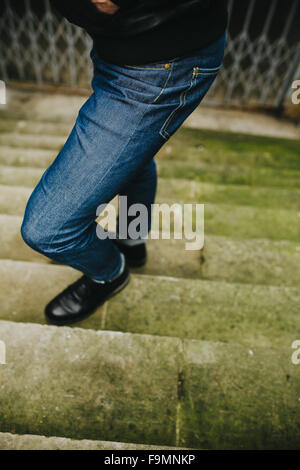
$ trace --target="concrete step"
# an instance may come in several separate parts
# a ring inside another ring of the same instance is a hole
[[[42,169],[49,166],[55,158],[57,154],[57,151],[50,150],[29,148],[30,149],[22,148],[18,148],[10,147],[7,145],[3,146],[3,144],[0,148],[0,164],[3,165],[15,166],[28,167],[34,167]]]
[[[227,164],[220,165],[198,161],[190,162],[173,160],[171,161],[165,158],[157,158],[158,173],[161,177],[168,178],[172,177],[178,179],[182,178],[202,182],[209,182],[217,184],[232,184],[254,186],[269,186],[274,187],[299,188],[300,184],[300,171],[283,169],[246,167],[241,160],[239,165]],[[44,169],[50,165],[57,155],[57,151],[40,149],[27,149],[4,146],[0,146],[0,154],[1,178],[3,179],[5,175],[5,166],[19,166],[22,168],[16,171],[16,177],[26,167],[32,168],[34,173],[37,168],[41,168],[40,175]],[[32,185],[31,180],[27,181],[26,174],[21,185],[28,186]],[[17,184],[10,177],[8,184]],[[36,180],[32,180],[34,185]]]
[[[6,365],[1,366],[1,381],[0,400],[2,404],[0,412],[0,428],[2,432],[9,432],[13,429],[18,434],[33,434],[51,436],[62,436],[77,439],[91,439],[111,441],[141,443],[153,445],[176,445],[176,426],[178,371],[181,343],[177,339],[125,334],[114,332],[95,332],[86,330],[0,322],[0,337],[6,346]]]
[[[88,97],[88,90],[76,90],[76,93],[71,93],[66,89],[57,94],[57,90],[37,90],[36,87],[33,88],[29,86],[27,90],[9,87],[7,89],[7,100],[9,105],[0,109],[0,118],[4,120],[23,120],[37,122],[59,124],[57,123],[72,124],[76,118],[79,110]],[[78,91],[80,94],[76,95]]]
[[[0,133],[0,145],[24,149],[46,149],[50,150],[57,151],[63,146],[66,140],[65,137],[61,136],[42,135],[36,134],[7,133],[6,133]]]
[[[274,285],[292,287],[299,287],[300,279],[300,248],[299,243],[284,241],[277,242],[266,240],[242,240],[223,237],[206,236],[204,249],[200,252],[196,251],[185,251],[185,240],[148,240],[149,259],[146,266],[137,271],[143,274],[160,275],[196,279],[201,279],[242,283]],[[21,238],[20,231],[22,217],[0,215],[0,258],[6,259],[44,263],[49,263],[48,259],[28,247]]]
[[[164,179],[166,184],[169,179],[172,181],[182,179],[188,181],[192,181],[200,184],[207,183],[213,186],[218,185],[224,187],[229,186],[239,192],[245,187],[244,191],[248,193],[248,188],[254,189],[259,188],[261,192],[272,193],[277,189],[283,190],[287,189],[290,194],[292,188],[296,188],[296,194],[298,194],[297,190],[300,186],[300,172],[295,171],[266,169],[256,169],[248,171],[248,168],[235,166],[227,167],[206,165],[204,164],[189,164],[185,162],[180,162],[174,161],[171,165],[168,161],[162,160],[157,160],[158,174],[160,179]],[[0,165],[0,184],[30,187],[34,187],[37,183],[44,172],[44,168],[40,168],[41,162],[38,154],[34,154],[27,156],[36,167],[24,166],[24,160],[21,166]],[[9,149],[9,153],[6,156],[6,162],[11,154],[13,158],[17,157],[16,164],[18,164],[18,156],[13,149]],[[48,151],[44,151],[49,159],[49,165],[53,158],[53,154],[47,155]],[[267,203],[274,204],[272,197]],[[298,205],[298,200],[293,199],[294,204]],[[268,192],[267,188],[272,188],[272,191]],[[19,154],[20,159],[23,156]]]
[[[290,344],[295,331],[300,331],[300,318],[299,314],[300,290],[286,287],[260,286],[208,281],[133,274],[127,288],[108,302],[87,320],[75,325],[86,329],[107,330],[205,340],[239,343],[249,347],[257,346],[264,347],[284,347]],[[0,319],[18,322],[45,323],[44,314],[44,307],[54,296],[80,276],[78,272],[67,267],[6,260],[0,260],[1,289],[0,294]]]
[[[0,119],[0,133],[3,134],[12,133],[37,135],[54,136],[61,136],[66,138],[71,130],[72,126],[70,123],[60,123],[40,121],[35,121],[20,119]]]
[[[261,208],[271,208],[293,210],[300,211],[300,190],[296,189],[261,187],[257,187],[242,185],[226,185],[207,183],[192,181],[181,178],[160,178],[158,186],[158,199],[169,200],[176,202],[187,203],[187,202],[200,203],[226,204],[251,206]],[[37,168],[25,167],[14,167],[1,165],[0,168],[0,185],[10,186],[14,187],[19,186],[26,188],[33,188],[38,182],[42,175],[44,170]],[[0,187],[0,196],[5,199],[5,187]],[[27,198],[29,193],[24,190],[24,198]],[[11,189],[12,193],[18,190]]]
[[[183,178],[195,181],[211,183],[217,184],[246,185],[250,186],[298,188],[300,187],[300,170],[294,170],[270,168],[260,168],[245,166],[242,160],[238,163],[234,164],[215,164],[198,161],[187,162],[182,160],[172,160],[172,164],[167,158],[157,158],[158,175],[164,178]]]
[[[291,349],[246,348],[238,345],[150,336],[65,328],[7,322],[0,322],[0,337],[6,346],[6,365],[1,365],[0,414],[0,425],[2,432],[14,432],[18,434],[56,435],[74,439],[90,439],[172,446],[213,449],[299,449],[300,428],[299,399],[300,376],[291,361]]]
[[[35,435],[20,435],[9,433],[0,433],[0,450],[90,450],[115,450],[119,451],[134,450],[179,450],[183,448],[154,446],[146,445],[114,442],[110,442],[93,440],[77,440],[59,437],[50,437]]]
[[[198,129],[181,128],[162,148],[158,154],[158,158],[166,159],[170,161],[178,160],[188,162],[205,163],[215,165],[241,165],[252,168],[274,168],[300,170],[300,140],[258,136],[228,132],[222,132]],[[43,130],[44,122],[37,122],[35,129],[32,123],[23,120],[23,130],[15,126],[10,127],[10,120],[8,115],[8,122],[2,129],[0,124],[0,144],[23,149],[38,148],[57,151],[65,143],[67,132],[71,127],[70,123],[64,124],[62,129],[58,122],[58,132],[55,134],[55,124],[48,122]]]
[[[265,137],[234,133],[209,131],[203,130],[182,128],[175,133],[167,143],[163,146],[158,155],[159,158],[165,159],[171,162],[179,160],[180,161],[202,163],[214,165],[234,165],[252,168],[268,168],[294,170],[300,170],[300,141],[289,139],[277,139],[273,137]]]
[[[79,88],[75,90],[63,89],[57,90],[50,87],[43,87],[39,89],[22,83],[20,90],[14,82],[13,89],[10,85],[7,89],[9,106],[0,109],[0,117],[14,119],[26,119],[31,121],[44,122],[69,122],[74,120],[78,111],[88,97],[91,90]],[[189,127],[201,129],[223,130],[227,132],[246,132],[247,134],[264,135],[275,137],[299,138],[299,130],[295,124],[283,120],[279,118],[258,112],[240,111],[233,109],[218,109],[201,104],[184,123],[184,127]]]
[[[294,210],[255,207],[230,204],[205,204],[205,233],[209,235],[225,236],[235,238],[263,238],[273,240],[285,240],[298,241],[300,237],[300,217],[296,207],[300,200],[297,193],[295,189],[294,204]],[[174,199],[180,204],[198,202],[204,203],[205,199],[222,199],[222,192],[225,200],[227,193],[232,202],[238,191],[230,188],[227,192],[226,187],[218,188],[213,188],[209,185],[204,185],[181,182],[168,182],[160,181],[156,202],[160,203],[165,202],[172,206]],[[33,189],[24,187],[0,185],[0,213],[8,215],[23,215],[27,201]],[[262,204],[264,195],[268,194],[270,203],[272,190],[261,192],[261,200],[259,192],[253,191],[252,200],[258,200]],[[282,199],[288,204],[288,200],[293,198],[289,191],[282,190]],[[163,228],[160,221],[156,218],[153,223],[153,230],[159,230]],[[246,203],[248,192],[240,191]],[[280,199],[280,194],[275,201]],[[195,213],[193,218],[195,222]]]
[[[10,186],[20,186],[24,187],[33,188],[37,184],[41,177],[45,169],[29,167],[21,167],[0,165],[0,184]]]

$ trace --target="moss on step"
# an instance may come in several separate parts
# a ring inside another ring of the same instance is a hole
[[[251,347],[255,346],[274,347],[287,347],[294,341],[295,331],[300,331],[300,318],[299,314],[300,290],[284,287],[247,285],[208,281],[151,276],[132,275],[131,281],[126,289],[112,299],[88,319],[76,325],[82,328],[109,330],[145,334],[238,343]],[[0,293],[0,302],[1,306],[0,319],[20,322],[45,323],[44,312],[45,305],[64,288],[81,275],[68,267],[1,260],[0,265],[0,276],[2,280],[2,287]],[[36,285],[40,287],[36,293]]]
[[[188,202],[207,204],[224,204],[240,206],[251,206],[254,208],[273,208],[279,210],[283,209],[300,211],[300,189],[258,187],[238,185],[225,185],[206,183],[201,183],[184,179],[160,178],[158,184],[158,191],[157,196],[158,200],[169,200],[173,202],[189,203]]]
[[[0,322],[0,338],[6,343],[7,365],[1,366],[0,415],[0,427],[3,432],[9,432],[13,429],[18,434],[40,434],[50,436],[60,435],[77,439],[89,439],[130,442],[143,442],[144,444],[175,445],[176,438],[177,384],[180,343],[178,339],[125,334],[114,332],[96,332],[77,329]]]
[[[237,345],[227,345],[184,340],[185,364],[181,400],[178,419],[181,424],[181,442],[188,442],[190,446],[194,446],[209,449],[253,449],[295,450],[300,448],[300,408],[299,398],[300,376],[299,369],[291,363],[291,349],[287,348],[279,352],[273,349],[266,351],[258,348],[244,349]]]
[[[300,188],[300,171],[294,170],[281,170],[266,168],[248,168],[242,165],[239,166],[235,165],[227,166],[196,163],[191,163],[179,161],[173,161],[171,165],[169,161],[160,159],[158,162],[158,175],[162,178],[166,179],[173,178],[177,180],[182,179],[187,179],[197,182],[227,185],[267,187],[287,189],[296,188]],[[1,184],[32,186],[39,179],[31,179],[29,175],[39,171],[42,173],[46,167],[50,164],[56,156],[56,152],[48,151],[41,151],[34,149],[32,151],[16,149],[6,148],[0,147],[0,177]],[[28,166],[28,178],[26,171],[24,178],[20,180],[19,175]],[[15,174],[15,180],[13,176],[13,170]]]
[[[257,187],[242,185],[226,185],[207,183],[202,183],[181,178],[160,178],[158,184],[157,200],[169,200],[173,202],[187,203],[189,202],[206,204],[210,203],[217,204],[226,204],[251,206],[259,208],[271,208],[293,210],[300,210],[300,190],[297,188],[281,188]],[[13,191],[18,191],[18,186],[33,188],[37,183],[42,175],[44,170],[39,168],[31,167],[21,167],[0,165],[0,191],[4,194],[5,190],[10,191],[10,188],[1,187],[1,185],[14,187]]]
[[[300,170],[294,170],[267,168],[245,167],[242,160],[234,165],[205,163],[197,162],[190,162],[175,160],[170,161],[164,158],[157,159],[159,176],[166,178],[183,178],[195,181],[219,184],[243,185],[254,186],[300,188]]]
[[[299,449],[300,435],[299,391],[300,377],[297,367],[291,363],[291,348],[284,349],[246,348],[238,345],[150,336],[54,327],[0,322],[0,336],[7,346],[7,364],[1,367],[2,384],[0,394],[0,426],[4,433],[13,429],[17,434],[62,435],[75,439],[91,439],[130,442],[141,442],[154,445],[173,445],[198,448],[217,449]]]
[[[245,206],[241,206],[226,204],[205,204],[204,210],[205,228],[205,236],[211,235],[242,239],[268,239],[276,241],[282,240],[299,241],[300,237],[300,217],[298,211],[293,211],[278,209],[265,209]],[[153,230],[164,230],[164,225],[167,219],[161,220],[158,218],[159,213],[157,205],[153,212]],[[195,230],[196,212],[194,207],[191,213],[186,212],[184,215],[186,223]],[[179,221],[179,227],[182,220],[181,213],[170,219]],[[173,200],[161,200],[158,198],[157,203],[167,202],[171,207]]]
[[[192,161],[213,164],[242,164],[247,166],[295,169],[300,169],[300,142],[297,140],[249,135],[237,133],[198,129],[181,128],[162,148],[158,154],[159,158],[166,158],[171,160]],[[50,148],[56,150],[63,144],[70,128],[70,124],[59,124],[39,121],[35,122],[20,119],[12,120],[8,117],[4,120],[0,118],[0,141],[4,146],[3,141],[7,141],[11,146]]]
[[[298,201],[297,196],[297,191],[294,192],[295,197],[294,210],[286,210],[279,208],[273,209],[230,204],[234,199],[238,202],[239,191],[233,190],[226,191],[226,187],[218,188],[207,186],[202,191],[204,201],[206,193],[208,199],[221,199],[224,190],[224,200],[228,193],[229,204],[205,204],[205,234],[210,235],[226,236],[239,239],[261,238],[273,240],[285,240],[298,241],[300,237],[300,220],[299,213],[296,209]],[[0,189],[0,213],[10,215],[23,215],[26,203],[33,189],[28,188],[2,185]],[[202,201],[200,185],[185,184],[181,183],[177,191],[179,203],[198,202]],[[271,201],[271,194],[266,191],[257,192],[253,189],[248,189],[249,200],[258,204],[262,204],[265,196],[266,204]],[[157,205],[153,212],[154,216],[153,225],[153,230],[159,230],[163,228],[161,219],[155,215],[159,213]],[[292,196],[292,192],[283,191],[282,198],[287,205]],[[158,193],[156,203],[167,202],[170,206],[174,203],[173,199],[162,199]],[[193,229],[196,218],[195,210],[187,217]],[[172,196],[172,184],[168,189],[160,191],[165,195]],[[242,189],[240,192],[245,203],[247,195]],[[275,190],[275,202],[280,199]],[[174,184],[174,194],[176,191],[176,184]],[[181,217],[178,224],[182,226]]]
[[[171,279],[153,276],[135,276],[126,290],[122,292],[108,302],[105,313],[105,329],[185,338],[237,343],[251,347],[256,346],[271,347],[289,347],[295,339],[295,331],[300,331],[299,307],[300,303],[300,290],[296,289],[236,284],[198,280]]]
[[[228,169],[232,165],[238,168],[242,167],[253,173],[253,169],[271,169],[300,170],[300,142],[297,140],[256,136],[234,133],[182,128],[165,144],[157,155],[159,160],[176,161],[198,165],[209,165],[213,167],[220,165]],[[64,127],[59,124],[21,121],[3,123],[0,119],[0,144],[22,149],[51,149],[55,151],[59,150],[66,140],[66,132],[70,127],[69,123]]]
[[[298,242],[300,238],[300,218],[298,212],[277,209],[258,209],[250,207],[236,206],[227,205],[205,204],[205,233],[209,235],[223,236],[242,239],[261,238],[277,241],[284,240],[288,240]]]
[[[159,158],[166,159],[170,161],[177,160],[189,162],[199,162],[214,165],[240,165],[241,163],[245,166],[252,168],[263,168],[261,167],[300,170],[300,143],[298,140],[286,139],[280,139],[242,134],[182,128],[164,145],[158,155]]]
[[[266,240],[246,240],[232,239],[224,237],[206,236],[203,252],[185,250],[185,240],[150,240],[148,245],[149,255],[147,265],[138,270],[140,273],[197,279],[218,280],[233,282],[299,287],[300,283],[300,247],[299,243],[284,241],[277,242]],[[21,238],[20,231],[22,217],[0,215],[1,230],[0,235],[0,258],[25,261],[34,261],[44,263],[50,263],[47,258],[27,247]]]

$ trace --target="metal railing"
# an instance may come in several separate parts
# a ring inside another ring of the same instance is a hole
[[[289,96],[293,79],[298,78],[300,58],[300,33],[299,29],[300,11],[300,0],[229,0],[230,19],[227,49],[222,70],[206,99],[206,103],[244,106],[249,105],[279,108]],[[28,81],[40,84],[64,85],[73,88],[87,88],[91,79],[92,68],[90,59],[91,39],[83,30],[71,24],[59,16],[51,9],[49,0],[2,0],[0,23],[0,79],[7,81]]]

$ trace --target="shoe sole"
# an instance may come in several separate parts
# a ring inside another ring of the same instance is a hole
[[[47,324],[51,325],[60,326],[65,326],[74,324],[85,320],[95,313],[100,307],[104,305],[104,303],[117,294],[127,286],[130,281],[130,275],[128,275],[124,282],[119,286],[110,294],[105,298],[105,300],[94,309],[86,315],[77,320],[72,320],[74,321],[67,320],[59,322],[52,321],[52,320],[47,317],[47,314],[45,314],[46,320],[47,320]]]

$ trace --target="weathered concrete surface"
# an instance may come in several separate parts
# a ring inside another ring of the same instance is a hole
[[[205,232],[209,235],[221,236],[242,239],[257,239],[262,238],[276,241],[285,240],[289,240],[299,242],[300,238],[300,219],[299,212],[280,209],[263,209],[244,206],[236,206],[224,204],[205,204]]]
[[[52,136],[31,134],[9,133],[0,133],[0,145],[1,145],[19,148],[42,149],[57,151],[64,145],[66,139],[62,136]]]
[[[35,89],[22,89],[10,86],[7,90],[7,94],[9,106],[2,114],[7,118],[24,120],[24,119],[41,121],[64,122],[72,122],[75,118],[78,111],[88,96],[88,90],[82,90],[82,96],[77,96],[56,90],[48,91],[38,91]],[[289,122],[269,115],[256,112],[250,112],[238,110],[211,108],[201,104],[185,122],[184,126],[188,127],[235,132],[243,132],[248,134],[265,135],[276,137],[299,138],[299,127]]]
[[[214,204],[242,206],[251,206],[254,208],[264,208],[293,210],[300,211],[300,190],[295,188],[284,188],[256,187],[244,185],[225,185],[200,182],[174,178],[159,178],[158,183],[157,201],[164,200],[168,200],[172,202]],[[9,206],[12,196],[9,192],[23,191],[25,200],[30,190],[32,190],[42,175],[43,170],[39,168],[21,167],[0,166],[0,191],[1,197],[5,202],[5,192],[7,192],[7,208],[3,205],[3,210],[9,210]]]
[[[176,420],[177,388],[180,341],[176,339],[126,334],[115,332],[96,332],[79,329],[61,328],[28,324],[19,324],[8,322],[0,322],[0,339],[6,343],[6,365],[1,366],[0,413],[0,427],[3,432],[15,432],[19,434],[32,434],[127,442],[135,442],[154,445],[176,445]]]
[[[0,224],[1,228],[0,233],[0,258],[5,259],[10,259],[27,261],[46,262],[50,262],[48,258],[44,257],[27,246],[22,239],[20,231],[22,222],[22,217],[18,217],[10,216],[0,215]]]
[[[190,116],[185,122],[183,126],[199,129],[207,129],[219,131],[238,132],[255,135],[259,135],[273,137],[282,137],[296,139],[300,139],[300,131],[299,126],[290,122],[259,112],[249,112],[241,110],[227,109],[221,109],[200,105]]]
[[[271,240],[285,240],[298,241],[300,237],[300,217],[297,209],[300,199],[299,191],[282,191],[275,191],[278,195],[274,197],[274,204],[280,200],[280,195],[283,200],[283,206],[288,204],[288,200],[294,200],[292,206],[293,210],[287,210],[280,208],[265,208],[260,206],[268,196],[271,201],[272,190],[269,195],[262,191],[260,196],[251,187],[248,191],[250,204],[251,198],[257,200],[258,207],[235,205],[237,201],[230,200],[230,187],[228,192],[223,189],[225,202],[229,199],[228,204],[217,203],[218,199],[222,199],[222,188],[213,188],[209,185],[204,185],[201,192],[201,185],[189,183],[181,185],[179,181],[177,189],[175,182],[173,186],[168,180],[159,182],[160,188],[156,202],[161,203],[166,202],[171,206],[174,202],[181,203],[205,203],[205,233],[209,235],[218,235],[236,238],[265,238]],[[0,185],[0,213],[11,215],[23,215],[26,203],[33,189],[24,187]],[[154,217],[158,209],[156,205],[154,210],[153,231],[162,229],[159,218]],[[190,216],[190,226],[196,219],[195,209]],[[216,204],[206,203],[207,200],[216,200]],[[234,197],[238,191],[233,189],[231,193]],[[163,199],[162,196],[168,195],[170,199]],[[247,199],[247,190],[243,197]],[[183,221],[180,217],[180,228]],[[240,193],[245,193],[242,188]],[[187,212],[183,215],[187,218]]]
[[[298,242],[300,238],[300,219],[299,212],[280,209],[266,209],[247,206],[240,206],[228,204],[213,204],[209,203],[204,206],[205,235],[222,236],[241,239],[267,239],[276,241],[283,240],[288,240]],[[194,205],[192,213],[184,212],[185,221],[191,226],[195,226],[196,216],[195,206]],[[158,210],[158,206],[155,206],[153,213],[154,218],[152,226],[154,230],[162,230],[162,225],[155,216]],[[157,198],[157,203],[167,203],[169,207],[174,203],[173,199],[163,200]],[[175,199],[175,202],[180,203],[181,201]],[[178,220],[182,220],[181,213]],[[186,203],[194,201],[190,200]]]
[[[172,177],[178,179],[184,178],[195,181],[204,182],[209,182],[217,184],[231,184],[257,186],[290,188],[292,187],[299,188],[300,182],[300,171],[289,169],[261,167],[250,167],[243,164],[242,159],[239,163],[233,164],[218,164],[207,162],[202,162],[200,157],[197,161],[187,162],[189,161],[172,160],[172,164],[168,158],[157,158],[158,174],[162,177],[168,178]],[[50,150],[14,148],[5,146],[0,146],[0,165],[5,165],[25,167],[39,168],[44,169],[50,165],[57,155],[57,151]],[[26,179],[23,179],[21,185],[27,186]],[[6,184],[16,184],[15,180],[14,182]],[[32,186],[31,181],[28,185]]]
[[[291,348],[276,350],[255,348],[251,349],[236,345],[150,336],[54,327],[0,322],[0,336],[7,346],[7,364],[1,366],[0,423],[3,432],[14,432],[18,434],[61,435],[72,438],[151,443],[155,445],[173,445],[197,448],[240,449],[300,449],[300,409],[299,401],[300,375],[296,366],[291,364]]]
[[[17,119],[6,119],[0,118],[0,131],[2,134],[9,133],[15,133],[36,135],[57,136],[67,137],[72,128],[71,124],[65,123],[61,123],[37,121]]]
[[[238,343],[251,347],[255,346],[272,347],[289,347],[295,339],[295,331],[300,331],[299,309],[300,305],[300,290],[276,287],[232,284],[221,282],[161,278],[156,276],[135,276],[126,290],[122,292],[108,302],[105,318],[105,328],[112,330],[117,330],[158,335],[173,336],[206,340]]]
[[[280,188],[256,187],[244,185],[224,185],[207,183],[203,183],[183,179],[165,178],[160,178],[158,184],[158,200],[172,200],[174,203],[178,201],[182,203],[194,202],[207,204],[209,203],[221,205],[225,204],[239,206],[251,206],[254,208],[263,208],[295,210],[300,210],[300,189]]]
[[[149,254],[148,261],[145,267],[135,270],[142,274],[161,275],[195,279],[218,280],[231,282],[274,285],[290,287],[299,287],[300,279],[300,244],[286,241],[277,242],[266,240],[242,240],[220,237],[206,236],[203,251],[185,251],[185,240],[149,240],[148,246]],[[0,258],[24,261],[32,261],[44,263],[50,263],[49,259],[36,252],[27,246],[22,239],[20,233],[22,217],[0,215]]]
[[[36,185],[43,174],[44,170],[39,168],[24,167],[20,167],[0,165],[0,184],[3,185],[13,186],[17,187],[20,186],[32,188]]]
[[[300,368],[291,363],[291,349],[266,351],[258,348],[248,350],[237,345],[229,345],[191,341],[184,341],[185,365],[182,375],[182,385],[179,391],[180,401],[178,421],[180,422],[180,435],[182,441],[188,442],[190,446],[212,449],[272,449],[276,450],[287,449],[300,449]]]
[[[158,174],[161,178],[169,178],[176,179],[177,183],[180,179],[185,179],[205,183],[212,183],[218,185],[234,185],[240,188],[244,185],[254,187],[269,188],[300,188],[300,171],[294,170],[281,170],[266,168],[256,168],[250,169],[241,165],[231,165],[230,168],[225,165],[214,165],[202,163],[190,163],[183,161],[173,161],[171,165],[167,159],[156,159],[157,162]],[[31,153],[27,151],[29,162],[21,159],[23,152],[8,148],[9,154],[5,154],[5,149],[0,149],[0,184],[25,186],[32,187],[36,185],[44,170],[41,165],[44,159],[46,166],[50,164],[55,157],[56,153],[45,151],[40,152],[35,149]],[[10,166],[7,162],[12,159],[17,166]],[[1,166],[1,157],[5,163]],[[33,166],[30,168],[30,161]]]
[[[0,214],[14,215],[18,215],[20,216],[24,214],[25,207],[28,200],[32,191],[32,188],[27,188],[19,186],[10,186],[0,185]]]
[[[229,282],[249,282],[255,284],[264,284],[299,287],[300,269],[299,271],[300,251],[299,243],[291,243],[283,241],[273,242],[266,240],[236,240],[223,237],[215,237],[211,236],[205,238],[205,244],[202,257],[202,277],[205,279],[223,280]]]
[[[27,322],[45,324],[44,308],[47,303],[65,287],[80,277],[81,273],[73,269],[64,266],[39,264],[39,263],[4,260],[0,260],[0,276],[3,282],[0,294],[0,319],[18,322]],[[107,306],[107,303],[89,318],[75,325],[75,327],[88,328],[97,330],[104,329]]]
[[[34,435],[19,435],[8,433],[0,433],[0,450],[89,450],[115,450],[119,451],[132,450],[175,450],[179,448],[171,447],[147,446],[147,445],[100,441],[86,440],[76,440],[59,437],[50,437]]]
[[[238,343],[251,347],[255,346],[272,347],[289,347],[295,338],[295,331],[300,331],[299,307],[300,303],[300,289],[282,287],[246,285],[221,282],[190,280],[144,275],[133,275],[127,288],[108,302],[89,318],[75,325],[80,328],[109,330],[145,334]],[[68,267],[2,260],[0,266],[1,289],[0,294],[0,319],[20,322],[45,323],[44,310],[45,305],[64,288],[81,275]]]
[[[0,164],[3,165],[15,166],[28,167],[34,167],[44,169],[50,165],[57,155],[58,151],[40,149],[28,148],[15,148],[7,146],[0,146]]]
[[[267,169],[300,170],[300,163],[298,157],[300,149],[300,143],[299,139],[272,138],[235,133],[217,132],[213,131],[183,128],[177,132],[161,149],[157,156],[161,160],[188,162],[198,164],[222,165],[239,167],[244,166],[250,170],[262,168]],[[7,147],[11,146],[16,150],[23,152],[32,150],[51,149],[54,153],[58,151],[64,143],[66,138],[65,130],[55,133],[53,129],[49,133],[48,126],[53,127],[53,124],[46,123],[44,131],[38,127],[43,125],[37,120],[37,128],[33,133],[32,128],[32,123],[24,124],[24,130],[14,129],[1,131],[1,120],[0,122],[0,144]],[[4,154],[1,147],[0,157]],[[43,166],[47,166],[47,160]]]
[[[47,122],[68,124],[74,121],[79,110],[82,105],[86,100],[88,96],[77,96],[53,91],[48,93],[38,92],[35,90],[23,90],[7,87],[7,107],[0,111],[0,115],[3,119],[44,121]]]
[[[148,245],[149,253],[148,261],[146,266],[138,270],[139,273],[196,279],[217,280],[229,282],[290,286],[299,287],[300,275],[300,244],[285,241],[277,242],[266,240],[244,240],[232,239],[224,237],[206,236],[203,252],[185,250],[185,242],[178,240],[150,240]]]
[[[266,138],[182,128],[162,149],[158,156],[159,174],[169,178],[173,176],[182,180],[167,180],[159,189],[159,201],[206,202],[206,233],[231,237],[207,236],[204,251],[187,253],[181,241],[149,241],[149,263],[133,279],[126,290],[110,301],[82,326],[89,329],[51,327],[0,321],[0,339],[7,342],[7,365],[0,366],[0,430],[13,432],[68,436],[75,438],[102,439],[204,448],[300,449],[299,369],[291,363],[291,346],[299,329],[299,190],[289,190],[300,186],[300,141]],[[15,185],[33,186],[41,173],[53,160],[61,147],[84,98],[71,99],[53,95],[43,96],[21,95],[14,102],[9,89],[8,96],[10,105],[4,121],[0,121],[0,165],[21,166],[13,172],[12,167],[0,169],[0,180],[15,187],[1,190],[0,212],[22,215],[28,191]],[[0,258],[35,260],[38,264],[2,261],[0,266],[1,286],[0,318],[36,322],[43,320],[43,304],[80,274],[67,268],[55,265],[26,247],[19,234],[21,218],[1,215]],[[159,337],[91,331],[102,328],[163,335]],[[194,337],[215,341],[244,342],[244,346],[189,340]],[[182,179],[198,178],[221,185],[191,183]],[[269,186],[270,189],[228,186],[228,182],[252,186]],[[250,237],[295,240],[274,242]],[[29,117],[37,122],[16,120]],[[254,285],[238,285],[231,282],[250,283]],[[286,189],[274,191],[272,185]],[[270,349],[257,349],[258,344]],[[28,439],[41,439],[38,435]]]
[[[158,173],[161,177],[168,178],[174,178],[179,179],[183,178],[195,181],[219,184],[226,184],[245,185],[265,187],[300,188],[300,171],[279,168],[257,167],[244,166],[242,160],[230,165],[221,163],[217,164],[209,162],[202,162],[200,157],[197,161],[189,162],[182,160],[172,160],[172,164],[167,158],[157,158]]]
[[[179,160],[191,163],[204,163],[214,165],[226,165],[230,169],[231,165],[238,166],[242,165],[250,170],[254,168],[268,168],[288,170],[300,170],[300,162],[299,158],[300,148],[300,140],[279,139],[256,136],[251,136],[244,134],[234,134],[223,132],[218,132],[185,128],[178,131],[171,138],[162,148],[158,154],[158,158],[166,159],[171,162]]]

